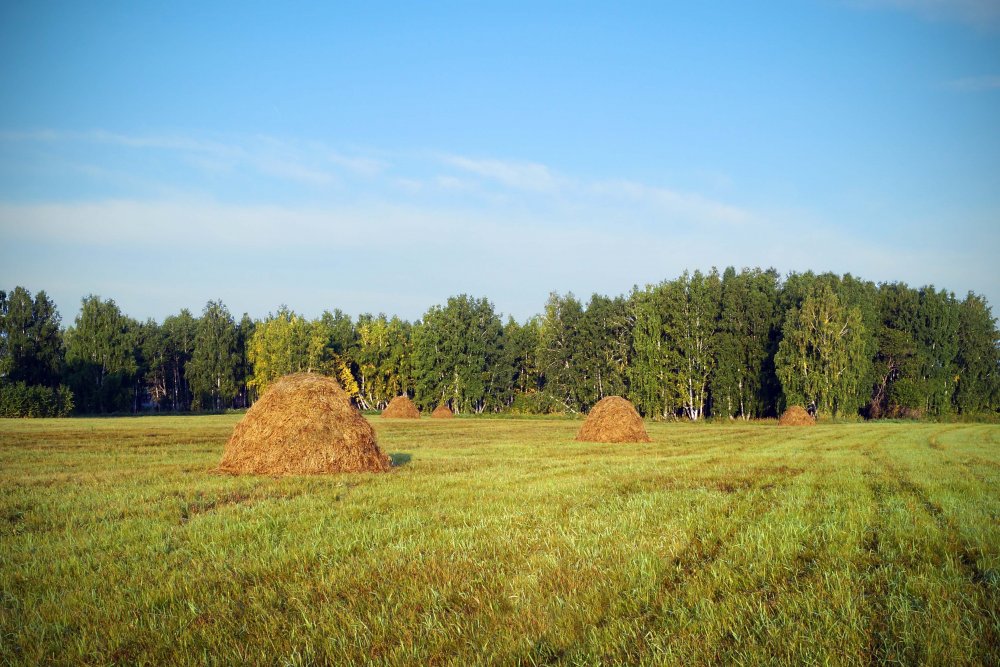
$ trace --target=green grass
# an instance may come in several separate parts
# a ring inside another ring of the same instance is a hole
[[[382,445],[398,465],[390,474],[297,478],[229,477],[212,472],[238,415],[222,416],[0,421],[0,662],[35,664],[316,664],[945,664],[1000,664],[1000,426],[969,424],[823,424],[807,430],[750,425],[650,424],[650,445],[598,445],[573,442],[577,420],[373,421]]]

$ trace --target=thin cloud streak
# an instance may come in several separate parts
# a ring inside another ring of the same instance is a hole
[[[49,130],[39,130],[31,132],[0,132],[0,142],[60,144],[91,144],[123,148],[139,151],[158,151],[171,154],[200,170],[214,172],[231,171],[243,166],[264,175],[312,186],[324,186],[338,181],[341,172],[365,176],[375,176],[390,166],[382,160],[365,156],[351,156],[321,147],[307,147],[267,137],[261,137],[231,143],[174,135],[129,135],[99,130],[87,132],[61,132]]]
[[[181,159],[182,168],[169,173],[145,174],[154,180],[145,186],[142,192],[199,192],[202,188],[200,174],[223,179],[253,193],[281,182],[293,182],[307,188],[302,194],[336,205],[360,184],[379,201],[425,197],[438,198],[442,206],[452,206],[456,196],[480,201],[483,207],[504,206],[515,200],[536,210],[601,209],[612,219],[639,207],[643,216],[654,216],[659,224],[744,223],[754,217],[740,207],[693,193],[626,179],[587,181],[563,174],[542,163],[426,153],[407,156],[384,151],[349,155],[319,144],[299,144],[269,137],[256,137],[228,143],[191,137],[164,135],[129,135],[102,131],[79,133],[44,130],[25,133],[0,133],[0,141],[72,145],[83,143],[125,148],[136,152],[163,151]],[[88,150],[86,170],[107,187],[116,173],[122,175],[118,186],[125,194],[143,179],[144,171],[117,164],[115,156]],[[79,165],[80,157],[69,153],[66,162]],[[252,174],[259,179],[248,186],[246,181]]]
[[[585,299],[592,292],[615,294],[678,275],[682,270],[727,266],[773,266],[781,270],[847,271],[871,280],[903,280],[918,285],[931,282],[960,292],[972,282],[978,261],[967,252],[942,247],[931,252],[862,242],[833,227],[789,236],[790,221],[774,218],[771,225],[739,224],[718,235],[696,227],[622,229],[615,225],[601,224],[599,210],[593,219],[548,220],[546,216],[513,216],[507,211],[459,210],[381,204],[335,208],[242,206],[195,200],[183,202],[114,201],[55,205],[0,205],[0,225],[9,241],[0,258],[0,285],[25,284],[50,290],[68,320],[79,298],[90,291],[117,298],[132,316],[161,318],[179,307],[199,308],[209,298],[221,297],[236,311],[262,316],[283,302],[312,316],[336,306],[349,312],[384,311],[412,319],[451,295],[464,292],[489,296],[501,310],[520,319],[539,312],[549,290],[572,291]],[[122,272],[143,274],[130,291],[121,293]],[[989,297],[997,297],[996,280],[988,281]],[[86,276],[67,285],[59,275]],[[165,280],[176,286],[172,294],[161,290]],[[277,299],[262,305],[261,298]]]
[[[363,209],[347,207],[325,209],[268,205],[245,206],[197,200],[181,201],[160,201],[107,200],[109,201],[62,204],[0,204],[0,228],[12,240],[39,245],[67,244],[79,247],[111,247],[125,252],[132,250],[145,252],[155,249],[184,249],[194,243],[221,249],[260,250],[318,248],[354,248],[370,244],[373,231],[384,237],[383,243],[408,243],[413,241],[415,223],[425,222],[419,217],[400,217],[391,206],[375,206]]]
[[[487,295],[518,318],[538,312],[549,290],[612,293],[675,276],[684,270],[720,266],[773,266],[781,270],[848,271],[869,279],[935,283],[958,291],[973,287],[1000,298],[1000,287],[981,244],[963,247],[961,238],[939,244],[934,253],[900,247],[897,242],[852,236],[850,231],[804,212],[779,213],[722,202],[699,194],[625,178],[590,180],[563,174],[543,163],[474,158],[453,154],[340,153],[328,147],[257,137],[227,144],[182,137],[40,131],[32,133],[0,133],[3,142],[86,142],[138,151],[168,151],[183,158],[181,171],[145,170],[140,166],[156,160],[120,160],[118,154],[87,149],[99,187],[87,200],[19,203],[0,200],[0,227],[7,242],[0,250],[0,285],[30,284],[37,289],[66,283],[65,275],[82,276],[60,299],[71,306],[90,290],[116,297],[125,265],[135,279],[136,317],[174,312],[178,301],[212,288],[208,298],[233,296],[233,308],[264,315],[260,302],[265,294],[307,295],[301,309],[386,310],[412,319],[450,295],[463,292]],[[197,194],[204,170],[220,170],[219,181],[241,195],[237,201]],[[290,180],[306,185],[292,195],[266,192],[248,201],[244,194]],[[176,281],[183,280],[172,300],[159,296],[163,280]],[[76,146],[61,155],[60,169],[81,158]],[[355,169],[329,167],[341,157]],[[173,266],[170,275],[156,273],[162,263]],[[149,304],[139,298],[148,284]],[[45,154],[60,153],[46,144]]]
[[[553,193],[564,184],[546,165],[529,162],[517,162],[492,159],[476,159],[451,154],[442,159],[445,163],[465,171],[500,183],[511,188],[542,193]]]
[[[752,214],[738,207],[714,201],[700,195],[680,192],[664,188],[654,187],[632,181],[621,180],[594,183],[589,188],[596,196],[628,200],[654,207],[666,214],[678,215],[687,220],[700,219],[705,221],[738,224],[746,223],[752,219]]]

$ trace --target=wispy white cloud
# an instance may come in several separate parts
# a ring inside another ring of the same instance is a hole
[[[565,182],[556,176],[546,165],[532,162],[522,162],[491,159],[477,159],[455,155],[450,155],[443,158],[445,163],[465,171],[500,183],[511,188],[535,192],[554,192]]]
[[[953,90],[961,92],[979,92],[1000,89],[1000,76],[994,75],[989,76],[981,76],[965,77],[948,82],[947,87]]]
[[[261,316],[283,302],[312,316],[334,306],[353,312],[385,310],[412,319],[448,296],[463,292],[490,296],[499,309],[521,318],[539,311],[549,290],[613,294],[627,291],[631,286],[671,278],[685,269],[756,265],[787,270],[847,271],[875,280],[904,280],[916,284],[934,282],[958,290],[977,284],[995,294],[996,278],[977,283],[972,274],[989,263],[959,243],[926,249],[862,240],[830,224],[803,224],[802,213],[777,214],[726,227],[720,234],[693,225],[624,227],[603,222],[603,211],[593,210],[589,219],[578,212],[549,211],[516,215],[504,208],[448,209],[434,205],[370,203],[347,206],[236,205],[197,199],[157,201],[114,200],[68,204],[0,204],[0,225],[6,242],[0,252],[0,285],[24,284],[47,289],[70,320],[79,298],[90,291],[113,297],[134,317],[160,317],[181,307],[199,308],[209,298],[221,298],[235,311]],[[665,200],[668,207],[678,206],[673,195],[625,187],[623,195]],[[514,257],[520,270],[509,270]]]
[[[338,181],[337,175],[330,171],[310,167],[298,162],[281,158],[258,156],[253,159],[252,163],[261,173],[304,184],[320,186],[332,184]]]
[[[156,151],[170,154],[196,168],[211,172],[222,172],[245,168],[268,176],[312,186],[326,186],[337,182],[343,173],[372,177],[384,171],[390,166],[383,159],[365,155],[350,155],[314,144],[304,145],[267,137],[255,137],[229,141],[210,140],[180,135],[132,135],[99,130],[84,132],[60,132],[48,129],[28,132],[0,132],[0,142],[32,142],[52,144],[92,144],[130,149],[137,151]]]
[[[118,198],[131,191],[146,196],[175,192],[183,200],[185,187],[192,193],[205,193],[197,174],[209,175],[218,183],[255,194],[270,187],[279,192],[283,181],[307,186],[324,203],[338,203],[362,186],[375,199],[389,201],[419,197],[427,201],[436,197],[440,206],[454,206],[453,198],[460,194],[464,202],[477,201],[484,207],[504,207],[514,201],[555,218],[571,209],[575,220],[592,215],[587,211],[600,211],[610,220],[634,212],[639,221],[653,215],[658,223],[744,222],[752,216],[737,206],[699,194],[628,179],[589,181],[561,172],[540,162],[425,153],[398,155],[385,151],[347,153],[316,143],[291,142],[272,137],[262,136],[225,141],[167,134],[131,135],[100,130],[82,133],[43,130],[25,133],[0,133],[0,141],[105,145],[136,151],[164,152],[180,160],[183,167],[172,171],[135,169],[132,162],[119,163],[114,156],[95,151],[68,153],[64,163],[92,176],[100,187],[117,186],[109,195]]]
[[[180,152],[202,153],[233,157],[238,157],[246,153],[243,149],[218,142],[177,135],[129,135],[100,130],[83,133],[68,133],[52,135],[52,141],[64,140],[81,141],[114,145],[138,149],[153,149]]]
[[[410,195],[415,195],[425,190],[426,185],[421,179],[415,178],[395,178],[390,181],[390,185],[394,188]]]
[[[745,223],[752,219],[752,214],[746,210],[696,194],[680,192],[666,188],[650,186],[642,183],[625,180],[596,182],[590,186],[590,191],[597,196],[630,201],[653,207],[665,214],[679,216],[686,221],[699,220],[710,222]]]
[[[340,153],[328,150],[325,154],[327,159],[332,163],[345,168],[357,174],[372,177],[384,172],[390,165],[384,160],[378,158],[362,156],[350,156]]]
[[[474,189],[472,184],[467,181],[451,175],[440,175],[434,178],[434,183],[439,187],[446,190],[453,191],[471,190]]]
[[[12,240],[38,244],[69,244],[81,247],[118,247],[146,251],[154,247],[175,249],[189,243],[194,239],[207,244],[223,243],[236,247],[258,246],[265,247],[282,242],[282,229],[290,221],[287,212],[279,208],[263,206],[251,207],[224,206],[210,201],[181,200],[149,201],[125,200],[104,200],[91,202],[36,204],[0,204],[0,226]],[[294,220],[303,220],[301,212]]]
[[[66,285],[68,308],[89,290],[116,297],[122,289],[122,266],[140,259],[130,273],[137,305],[127,312],[144,317],[143,284],[154,295],[164,281],[184,279],[173,299],[212,298],[233,294],[231,306],[262,315],[248,277],[267,266],[267,286],[255,286],[276,297],[270,308],[302,291],[301,284],[329,285],[297,308],[382,309],[412,318],[449,295],[465,291],[499,298],[498,306],[520,316],[537,311],[549,290],[614,293],[676,275],[682,270],[726,265],[848,271],[873,279],[898,279],[1000,291],[986,252],[991,240],[963,248],[962,241],[933,250],[949,260],[944,268],[919,247],[908,250],[887,239],[860,239],[828,220],[805,221],[801,211],[776,214],[692,191],[631,178],[590,180],[536,161],[509,161],[439,153],[339,152],[325,146],[258,137],[222,142],[183,136],[41,132],[0,134],[0,142],[46,142],[44,155],[59,154],[59,142],[72,142],[56,172],[89,173],[94,183],[91,195],[29,203],[0,200],[0,284]],[[165,152],[178,158],[171,173],[144,167],[159,160],[119,160],[119,152],[91,150],[93,143],[139,152]],[[238,194],[238,200],[196,187],[199,178],[214,170],[213,179]],[[307,189],[282,189],[288,181],[305,184]],[[173,302],[151,314],[176,311]],[[524,270],[508,270],[513,257]]]
[[[562,174],[546,165],[538,163],[469,158],[464,156],[451,155],[444,158],[445,163],[459,168],[464,172],[533,196],[532,202],[538,207],[549,205],[573,213],[569,217],[577,223],[598,215],[607,216],[602,220],[594,220],[594,224],[606,224],[614,220],[621,221],[623,215],[632,217],[632,223],[646,221],[660,227],[663,223],[697,225],[708,223],[743,224],[753,220],[753,214],[745,209],[696,193],[685,192],[626,179],[589,181]],[[439,187],[451,191],[478,191],[474,185],[464,178],[440,176],[433,181]],[[478,190],[483,197],[492,195],[492,201],[502,201],[495,191],[488,190],[485,185]]]

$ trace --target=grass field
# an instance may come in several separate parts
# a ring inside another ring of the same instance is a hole
[[[434,664],[1000,664],[1000,425],[824,424],[806,430],[763,425],[650,424],[650,445],[598,445],[573,442],[579,422],[567,420],[465,419],[410,422],[371,419],[396,466],[389,474],[299,478],[236,478],[212,472],[238,416],[0,421],[0,663]]]

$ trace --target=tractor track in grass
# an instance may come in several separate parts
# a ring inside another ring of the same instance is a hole
[[[996,572],[980,568],[978,562],[982,554],[964,541],[954,520],[946,514],[942,507],[929,496],[926,491],[877,448],[876,443],[868,443],[860,450],[870,464],[879,474],[884,483],[871,480],[877,472],[871,470],[866,472],[876,505],[876,512],[880,515],[885,509],[885,497],[890,494],[908,498],[929,517],[944,536],[946,547],[956,568],[978,593],[975,602],[979,612],[986,618],[997,617],[1000,606]],[[878,553],[880,549],[878,530],[874,529],[872,534],[866,540],[866,547],[870,553],[876,556],[873,560],[874,570],[871,565],[868,571],[873,572],[884,566]],[[984,659],[988,661],[990,647],[1000,646],[1000,634],[995,626],[987,625],[984,646]],[[928,436],[928,443],[937,443],[941,431]],[[929,444],[930,448],[942,454],[947,451],[942,447]],[[884,625],[884,622],[875,626],[876,636]],[[882,661],[888,656],[880,655],[877,661]],[[949,432],[962,427],[953,427],[944,431]],[[967,467],[962,466],[964,472],[972,474]],[[876,654],[872,653],[872,661],[876,660]]]
[[[633,650],[627,654],[625,662],[633,661],[649,653],[649,642],[662,634],[664,625],[663,612],[669,602],[681,597],[684,588],[722,559],[737,536],[748,528],[750,522],[734,520],[733,515],[738,506],[740,515],[759,521],[774,509],[776,496],[781,488],[774,485],[762,485],[743,493],[729,493],[720,489],[725,501],[705,518],[709,525],[722,527],[721,531],[706,534],[696,531],[682,551],[672,558],[670,565],[658,582],[655,596],[636,620],[635,633],[632,644]],[[602,627],[608,620],[602,617],[596,627]]]
[[[871,610],[870,633],[867,653],[869,666],[884,664],[888,658],[890,637],[888,600],[889,590],[887,575],[889,564],[884,556],[881,535],[884,530],[884,518],[886,510],[886,498],[891,490],[883,483],[878,472],[885,469],[880,457],[876,457],[876,448],[884,443],[888,438],[888,434],[874,442],[868,441],[856,447],[870,467],[862,473],[871,494],[874,505],[873,511],[874,519],[866,532],[863,542],[863,548],[867,555],[867,562],[862,590]]]
[[[804,429],[706,424],[651,425],[654,443],[632,447],[574,444],[568,421],[467,420],[451,440],[446,423],[379,426],[390,451],[412,452],[413,463],[379,479],[236,479],[215,474],[203,433],[218,439],[219,418],[184,417],[173,449],[134,448],[135,437],[160,442],[150,420],[122,419],[90,436],[92,448],[33,447],[60,438],[64,424],[4,423],[27,447],[4,451],[0,489],[1,608],[0,662],[194,662],[206,654],[232,661],[422,664],[993,664],[1000,667],[997,472],[1000,468],[1000,426],[908,423],[824,423]]]
[[[912,498],[932,519],[942,533],[946,535],[947,548],[953,557],[953,561],[957,568],[979,593],[976,597],[976,606],[985,617],[996,617],[1000,611],[1000,600],[996,581],[997,575],[993,570],[984,571],[978,564],[982,554],[963,540],[954,521],[946,515],[941,506],[933,501],[923,489],[906,476],[897,468],[889,464],[888,469],[894,477],[898,490]],[[985,647],[1000,645],[1000,638],[996,625],[988,624],[986,628]]]

